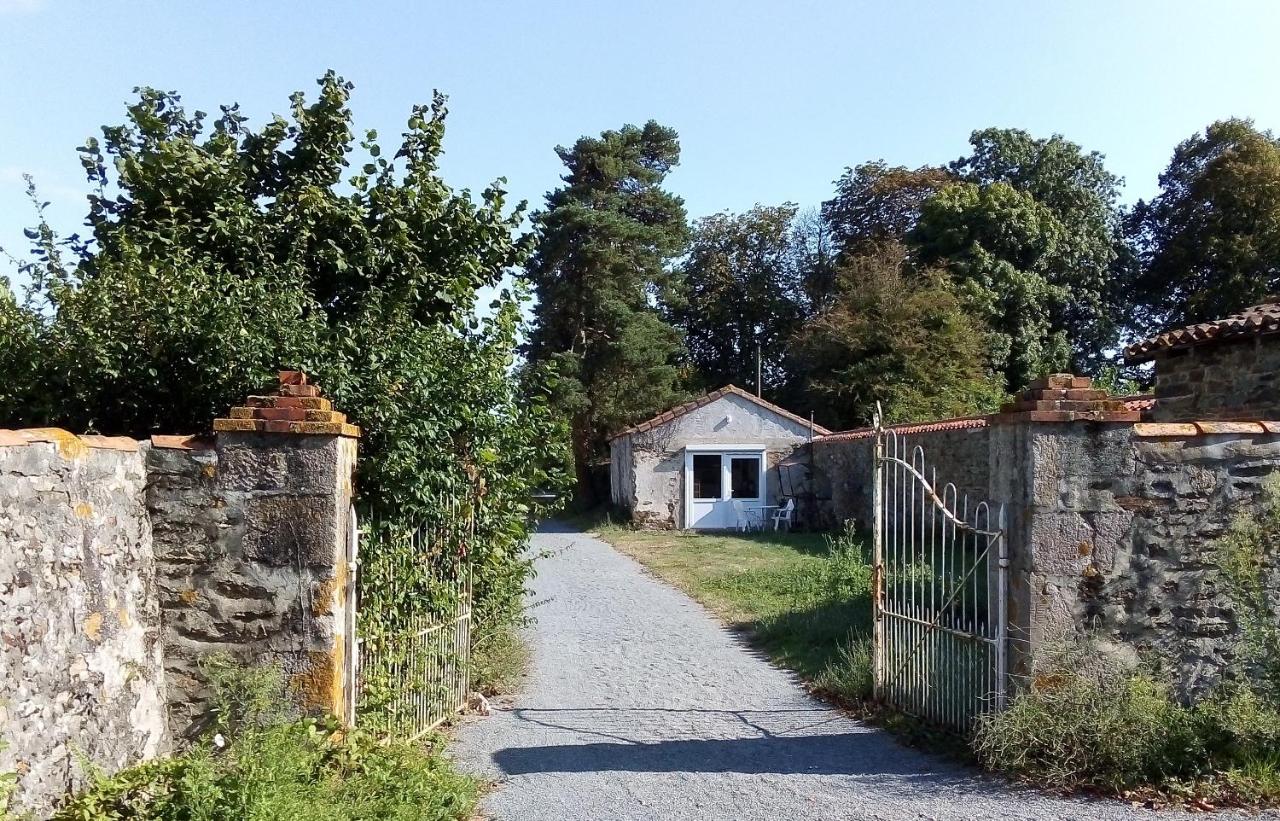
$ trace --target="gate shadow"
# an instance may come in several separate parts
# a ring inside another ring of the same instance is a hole
[[[880,730],[864,727],[829,709],[738,711],[690,709],[589,708],[585,709],[516,709],[515,718],[572,736],[603,739],[598,741],[500,749],[491,758],[506,775],[601,772],[790,774],[863,776],[886,776],[899,780],[927,778],[936,785],[974,783],[974,774],[964,768],[901,746]]]

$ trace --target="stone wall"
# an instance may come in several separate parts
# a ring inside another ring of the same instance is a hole
[[[1165,351],[1154,356],[1156,375],[1156,404],[1153,418],[1159,421],[1232,420],[1280,420],[1280,334],[1269,334]]]
[[[939,485],[954,484],[959,494],[974,499],[986,498],[989,480],[988,429],[986,419],[974,419],[921,425],[895,426],[899,451],[907,461],[917,445],[923,448],[925,462],[931,474],[935,470]],[[830,486],[830,501],[822,500],[820,520],[833,527],[850,520],[861,529],[870,528],[872,518],[872,460],[875,438],[869,430],[836,434],[814,440],[814,470],[820,475],[819,486]]]
[[[210,694],[199,661],[213,653],[226,653],[246,664],[280,666],[287,676],[288,693],[303,710],[347,716],[352,692],[348,651],[355,606],[349,562],[352,486],[358,432],[300,374],[285,372],[277,395],[255,397],[214,424],[217,435],[209,440],[161,435],[142,443],[126,438],[77,437],[60,430],[0,431],[0,743],[0,771],[20,774],[15,808],[45,816],[59,796],[82,783],[84,761],[108,773],[149,757],[206,726]]]
[[[1255,506],[1265,478],[1280,469],[1280,425],[1205,422],[1193,424],[1092,424],[1011,426],[1007,436],[1021,438],[1024,463],[1011,475],[1022,476],[1025,493],[1012,505],[1011,544],[1027,546],[1015,559],[1015,607],[1010,617],[1024,628],[1033,648],[1064,634],[1091,632],[1124,657],[1149,660],[1168,671],[1183,695],[1200,693],[1216,682],[1233,657],[1240,634],[1233,607],[1219,585],[1215,544],[1234,518]]]
[[[160,610],[157,598],[152,533],[144,508],[145,447],[130,439],[79,438],[60,430],[0,431],[0,748],[0,773],[15,772],[20,776],[13,810],[45,815],[64,792],[82,785],[86,776],[81,761],[110,772],[161,752],[167,744]]]

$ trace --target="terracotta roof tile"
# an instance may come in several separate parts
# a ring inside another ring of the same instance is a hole
[[[1185,327],[1171,330],[1141,341],[1126,348],[1123,355],[1129,364],[1138,364],[1149,360],[1160,351],[1184,348],[1218,340],[1280,332],[1280,299],[1253,306],[1223,319],[1190,325]]]
[[[886,430],[892,430],[901,435],[987,427],[990,420],[990,416],[975,416],[941,420],[923,423],[910,423],[887,426]],[[876,431],[869,427],[833,433],[822,437],[819,442],[833,442],[853,440],[872,437]]]
[[[615,433],[609,437],[610,441],[626,435],[647,431],[671,421],[688,413],[706,406],[719,399],[729,395],[733,395],[751,402],[763,408],[801,425],[810,426],[810,421],[762,399],[749,392],[730,384],[715,391],[710,392],[696,399],[679,405],[656,416]],[[813,424],[814,435],[825,436],[831,434],[829,430],[819,425]]]
[[[1148,411],[1153,409],[1156,405],[1156,400],[1153,395],[1144,394],[1140,395],[1135,395],[1116,397],[1117,401],[1123,402],[1127,410]]]

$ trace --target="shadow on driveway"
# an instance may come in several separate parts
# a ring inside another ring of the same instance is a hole
[[[604,739],[599,741],[499,749],[491,755],[494,762],[507,775],[544,773],[637,772],[666,773],[673,772],[871,776],[880,775],[903,779],[926,777],[939,785],[971,780],[963,772],[896,744],[883,733],[863,728],[848,733],[848,719],[828,709],[754,710],[731,711],[721,710],[644,708],[530,709],[515,710],[515,718],[572,736]]]

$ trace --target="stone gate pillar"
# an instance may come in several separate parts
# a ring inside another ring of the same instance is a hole
[[[303,710],[345,716],[352,693],[347,692],[347,636],[355,603],[348,595],[348,544],[358,428],[348,422],[301,372],[284,371],[275,394],[252,397],[213,423],[214,440],[156,436],[148,455],[148,505],[152,520],[164,618],[165,663],[170,685],[170,720],[175,733],[189,736],[207,725],[210,692],[199,662],[213,653],[226,653],[246,665],[276,664],[284,672],[290,695]]]

